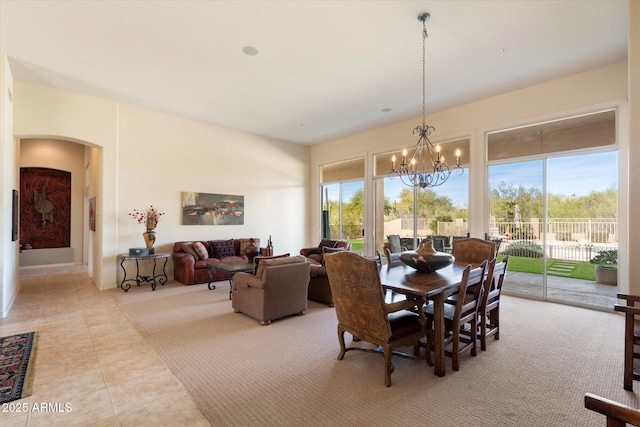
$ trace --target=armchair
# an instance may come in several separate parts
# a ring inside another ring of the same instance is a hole
[[[300,255],[307,257],[312,264],[324,265],[323,258],[324,254],[339,251],[351,251],[351,243],[344,240],[326,239],[322,239],[317,247],[302,248],[300,251]]]
[[[361,256],[352,251],[326,255],[325,263],[333,296],[338,324],[338,336],[341,349],[337,359],[342,360],[347,351],[354,350],[383,354],[385,361],[385,383],[388,388],[391,384],[392,355],[415,359],[426,360],[427,356],[420,356],[420,339],[426,334],[424,313],[417,306],[422,304],[408,299],[392,303],[385,302],[383,289],[380,280],[377,262]],[[346,348],[344,335],[346,331],[352,334],[355,340],[361,340],[380,346],[382,350],[360,347],[352,347]],[[399,346],[414,346],[414,355],[394,350]]]
[[[232,307],[236,313],[243,313],[258,320],[262,326],[269,325],[272,320],[295,314],[302,315],[307,311],[307,297],[310,272],[310,263],[302,255],[292,257],[280,257],[261,260],[254,275],[247,273],[235,273],[233,280]]]

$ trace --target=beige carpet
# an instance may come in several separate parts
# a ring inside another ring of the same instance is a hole
[[[486,353],[479,350],[478,357],[464,356],[458,372],[452,371],[448,360],[446,376],[440,379],[423,362],[394,358],[395,368],[390,389],[384,386],[383,357],[368,353],[349,352],[341,362],[336,359],[339,350],[334,309],[310,301],[307,315],[282,319],[264,327],[245,315],[234,313],[228,298],[228,282],[219,282],[218,289],[211,291],[205,285],[185,286],[171,282],[154,292],[135,287],[128,293],[114,292],[116,300],[188,392],[213,426],[351,426],[374,425],[449,426],[604,426],[605,418],[584,408],[583,395],[590,392],[639,408],[639,394],[624,391],[622,387],[623,318],[616,314],[503,296],[501,340],[490,339]]]

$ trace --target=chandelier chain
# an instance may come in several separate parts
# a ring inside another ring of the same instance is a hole
[[[425,104],[426,106],[426,94],[425,96],[426,90],[426,60],[425,62],[426,54],[426,39],[428,36],[426,26],[426,19],[422,21],[423,23],[423,31],[422,54],[422,125],[424,129],[426,125],[425,120],[426,109]]]

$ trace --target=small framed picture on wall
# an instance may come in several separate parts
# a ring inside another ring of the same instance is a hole
[[[93,197],[89,199],[89,230],[92,231],[96,232],[96,197]]]
[[[19,195],[17,190],[12,190],[12,241],[18,241],[19,219],[19,207],[18,203]]]

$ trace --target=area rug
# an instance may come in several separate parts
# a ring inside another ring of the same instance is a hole
[[[29,332],[20,334],[3,337],[0,338],[0,403],[4,403],[30,396],[32,391],[32,387],[35,364],[36,349],[38,340],[39,332]]]

